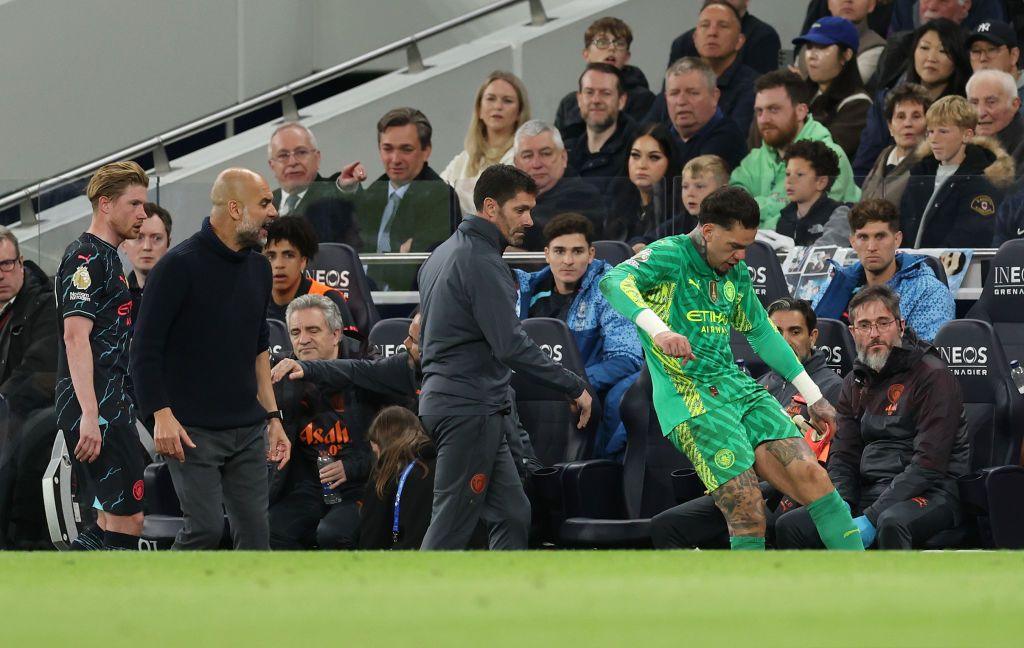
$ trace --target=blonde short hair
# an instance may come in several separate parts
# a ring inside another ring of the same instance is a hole
[[[100,197],[104,197],[110,200],[116,200],[129,186],[137,185],[149,188],[149,178],[141,166],[132,161],[120,161],[105,165],[96,171],[87,185],[86,194],[94,209],[98,206]]]
[[[939,125],[944,126],[956,126],[962,129],[975,129],[978,122],[978,115],[976,110],[964,96],[951,95],[939,99],[930,106],[926,113],[926,123],[929,128]]]
[[[698,177],[705,174],[711,174],[716,183],[722,186],[728,184],[730,176],[726,163],[722,158],[716,155],[701,155],[690,160],[683,168],[682,174],[694,177]]]

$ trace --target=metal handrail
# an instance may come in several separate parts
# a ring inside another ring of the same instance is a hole
[[[166,132],[13,192],[0,198],[0,211],[20,204],[22,225],[33,225],[37,220],[30,201],[46,191],[91,174],[104,165],[115,161],[129,159],[152,152],[156,173],[165,173],[172,170],[166,150],[167,145],[216,125],[233,120],[253,110],[281,100],[284,120],[297,120],[299,115],[294,95],[335,78],[366,63],[404,49],[407,57],[407,72],[419,72],[425,69],[418,45],[419,41],[435,36],[483,17],[526,1],[529,5],[532,26],[544,25],[548,19],[541,0],[500,0],[444,22],[321,71],[263,93],[242,102],[190,122]]]

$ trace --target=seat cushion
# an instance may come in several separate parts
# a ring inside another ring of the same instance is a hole
[[[562,545],[580,548],[652,548],[650,519],[610,520],[587,518],[569,518],[563,522],[559,534]]]

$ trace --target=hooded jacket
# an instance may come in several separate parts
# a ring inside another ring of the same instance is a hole
[[[584,364],[588,380],[597,391],[602,392],[641,369],[643,361],[643,354],[635,326],[611,307],[599,290],[599,281],[612,266],[604,261],[597,259],[590,263],[570,308],[566,324],[572,333]],[[530,306],[539,298],[550,294],[553,289],[552,271],[549,266],[533,274],[515,270],[519,286],[518,315],[523,319],[529,317]]]
[[[939,491],[955,503],[959,500],[957,478],[968,472],[969,446],[960,385],[933,348],[908,331],[901,345],[893,348],[885,365],[878,373],[858,360],[852,372],[846,376],[838,405],[837,430],[831,445],[828,472],[842,498],[877,526],[878,517],[892,505]]]
[[[899,295],[901,315],[917,335],[926,340],[933,340],[941,326],[955,317],[955,304],[951,291],[935,275],[922,256],[903,253],[896,253],[897,272],[886,285]],[[865,274],[861,262],[845,268],[831,261],[835,273],[832,279],[813,304],[817,316],[847,321],[846,310],[852,296],[867,284]]]
[[[6,311],[0,310],[0,396],[6,399],[12,410],[22,416],[33,410],[53,404],[57,361],[57,316],[52,284],[41,269],[31,261],[24,261],[24,284]]]
[[[627,65],[621,70],[622,80],[627,96],[627,100],[623,112],[638,123],[643,120],[653,104],[655,96],[649,88],[648,80],[641,69],[631,65]],[[565,142],[571,141],[586,133],[586,127],[580,112],[577,99],[577,93],[573,91],[564,96],[558,107],[554,123]]]
[[[995,230],[995,214],[1004,192],[1014,181],[1014,162],[995,138],[975,137],[967,144],[965,158],[953,174],[943,184],[929,206],[939,164],[932,154],[927,140],[918,147],[919,162],[910,169],[911,177],[900,203],[901,225],[905,244],[911,247],[937,248],[956,247],[986,247],[991,244]]]
[[[785,163],[777,150],[765,143],[751,151],[731,174],[730,184],[741,186],[754,196],[760,208],[760,229],[774,229],[782,209],[788,202],[785,191]],[[794,140],[821,141],[834,151],[839,159],[840,173],[827,194],[839,202],[857,202],[860,198],[860,190],[854,183],[850,162],[840,146],[834,142],[827,128],[808,115],[806,121]]]

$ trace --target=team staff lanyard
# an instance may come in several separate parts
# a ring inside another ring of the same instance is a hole
[[[393,511],[393,523],[392,530],[393,544],[398,542],[399,536],[399,525],[400,503],[401,496],[407,479],[412,470],[415,465],[415,460],[404,468],[399,480],[395,497]]]

